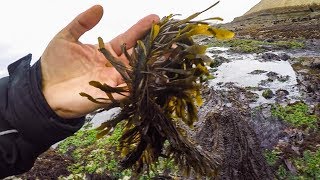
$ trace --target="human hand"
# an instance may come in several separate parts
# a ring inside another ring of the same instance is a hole
[[[79,95],[80,92],[84,92],[94,97],[106,97],[105,93],[98,89],[89,85],[89,81],[96,81],[105,83],[112,87],[125,86],[124,82],[120,75],[112,65],[106,66],[107,61],[101,52],[99,52],[97,45],[83,44],[78,40],[85,32],[93,28],[100,20],[103,14],[103,8],[99,5],[95,5],[79,15],[53,38],[45,50],[41,57],[42,81],[42,90],[45,98],[51,108],[55,111],[57,115],[63,118],[75,118],[83,116],[95,110],[103,107],[103,105],[94,103]],[[120,46],[125,43],[128,51],[133,48],[137,40],[142,38],[151,27],[153,22],[159,22],[159,16],[152,14],[142,19],[125,32],[121,34],[109,42],[105,44],[106,49],[110,51],[112,55],[125,63],[128,61],[122,52]],[[124,97],[115,93],[114,98],[119,99]]]

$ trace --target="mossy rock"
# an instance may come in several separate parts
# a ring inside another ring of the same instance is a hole
[[[263,91],[262,96],[266,99],[271,99],[274,95],[273,91],[269,89],[267,89]]]

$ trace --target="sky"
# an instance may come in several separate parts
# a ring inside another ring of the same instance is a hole
[[[80,38],[81,43],[88,43],[97,44],[97,37],[101,36],[106,42],[127,29],[140,19],[151,13],[159,15],[161,17],[171,14],[181,14],[180,18],[186,17],[194,13],[203,10],[218,1],[216,0],[134,0],[130,1],[112,0],[30,0],[26,1],[16,0],[2,0],[0,6],[0,20],[1,24],[0,33],[0,77],[4,72],[3,68],[29,53],[33,54],[33,61],[38,60],[49,42],[53,37],[57,33],[79,14],[93,5],[98,4],[102,5],[104,9],[104,14],[99,24]],[[224,19],[223,23],[230,22],[234,18],[242,15],[261,0],[221,0],[217,6],[200,16],[205,18],[218,16]]]

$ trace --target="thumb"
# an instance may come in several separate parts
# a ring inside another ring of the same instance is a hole
[[[61,31],[56,35],[70,41],[78,41],[79,38],[86,32],[94,27],[101,20],[103,13],[103,7],[99,5],[95,5],[80,14],[70,23]]]

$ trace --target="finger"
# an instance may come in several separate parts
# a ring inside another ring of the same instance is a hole
[[[132,47],[136,44],[136,41],[142,38],[148,30],[152,27],[152,23],[158,23],[160,19],[158,18],[160,17],[154,14],[151,14],[147,16],[138,21],[138,22],[125,32],[117,36],[117,37],[110,41],[110,43],[113,49],[117,54],[118,56],[121,55],[121,45],[125,43],[126,44],[126,48],[128,49]]]
[[[59,33],[58,32],[58,36],[62,37],[67,40],[72,41],[78,41],[79,38],[86,32],[94,27],[101,20],[103,13],[103,7],[99,5],[95,5],[90,8],[77,16],[74,20],[70,23]]]

